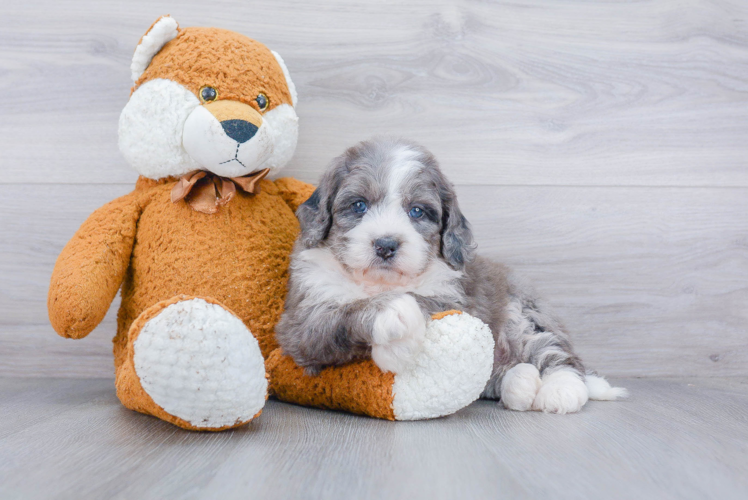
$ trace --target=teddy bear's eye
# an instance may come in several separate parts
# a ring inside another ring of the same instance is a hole
[[[260,110],[261,111],[265,111],[269,105],[269,101],[267,97],[264,93],[260,93],[255,100],[257,103]]]
[[[212,87],[208,86],[205,86],[200,89],[200,97],[203,102],[212,102],[217,98],[218,94],[216,90]]]

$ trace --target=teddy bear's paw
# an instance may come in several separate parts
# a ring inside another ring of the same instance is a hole
[[[476,318],[464,313],[455,313],[437,317],[428,323],[422,350],[415,356],[412,366],[395,376],[393,388],[393,409],[396,420],[413,420],[439,417],[454,413],[476,400],[484,389],[492,371],[494,343],[492,333],[486,324]]]
[[[173,302],[144,324],[133,344],[133,359],[136,372],[142,387],[155,403],[168,413],[185,421],[197,428],[211,429],[237,425],[249,421],[261,411],[267,398],[267,382],[263,357],[256,339],[240,319],[220,305],[198,298]]]

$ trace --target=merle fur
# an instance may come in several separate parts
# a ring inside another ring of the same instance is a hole
[[[348,210],[353,195],[364,193],[369,200],[381,199],[384,182],[390,169],[397,168],[392,152],[405,146],[416,152],[421,166],[417,174],[409,180],[407,187],[427,200],[428,208],[425,219],[417,229],[429,246],[430,259],[441,259],[463,274],[458,280],[460,295],[414,295],[425,317],[441,311],[453,309],[462,310],[480,319],[490,327],[496,342],[493,373],[482,396],[499,400],[501,379],[509,369],[519,363],[532,363],[544,375],[560,368],[576,371],[583,380],[585,371],[581,361],[574,352],[568,336],[560,322],[529,286],[520,282],[507,267],[475,255],[473,237],[470,225],[460,210],[453,185],[446,179],[432,154],[418,144],[396,139],[376,139],[358,144],[333,161],[322,177],[317,191],[296,211],[302,230],[293,254],[312,248],[328,248],[339,251],[344,233],[355,226],[359,219]],[[275,331],[282,349],[310,373],[315,373],[325,366],[343,364],[369,355],[374,318],[397,293],[385,292],[368,298],[343,303],[308,303],[306,290],[299,286],[292,267],[284,313]]]

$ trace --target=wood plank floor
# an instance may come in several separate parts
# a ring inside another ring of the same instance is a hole
[[[748,498],[748,378],[615,380],[632,391],[632,398],[623,402],[590,402],[580,414],[560,416],[505,411],[492,402],[480,401],[453,416],[433,421],[393,423],[270,401],[260,419],[244,428],[222,433],[191,433],[120,407],[110,379],[22,379],[3,378],[0,387],[0,498],[183,498],[326,498],[409,498],[659,498]]]

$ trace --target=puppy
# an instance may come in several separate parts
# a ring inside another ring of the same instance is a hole
[[[577,412],[589,399],[615,399],[625,395],[625,389],[613,388],[602,378],[586,372],[562,326],[530,288],[518,281],[506,267],[474,255],[473,234],[459,207],[452,184],[445,178],[432,154],[418,144],[396,139],[378,139],[360,143],[333,160],[313,195],[296,211],[302,230],[293,252],[285,311],[276,329],[277,339],[286,354],[313,375],[326,366],[346,363],[369,355],[383,371],[400,372],[408,367],[422,345],[427,322],[433,313],[453,309],[462,310],[486,322],[495,337],[494,369],[482,397],[501,400],[506,408],[560,413]]]

